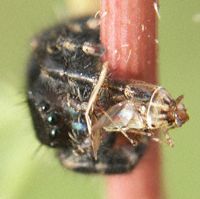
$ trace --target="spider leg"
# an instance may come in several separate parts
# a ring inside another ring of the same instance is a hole
[[[108,65],[108,62],[105,62],[102,67],[102,70],[97,83],[94,87],[94,88],[91,94],[90,98],[88,102],[87,108],[85,113],[85,117],[88,130],[89,135],[92,143],[92,147],[94,155],[94,158],[97,159],[97,151],[99,147],[100,143],[99,139],[95,139],[91,138],[93,137],[92,133],[92,129],[91,124],[92,126],[91,120],[89,114],[92,108],[94,103],[95,103],[98,93],[102,85],[103,84],[106,77]]]

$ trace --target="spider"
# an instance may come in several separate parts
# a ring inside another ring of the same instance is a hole
[[[149,139],[159,142],[165,142],[171,146],[173,142],[168,133],[168,129],[180,126],[188,120],[188,115],[182,101],[182,95],[174,100],[165,89],[159,86],[139,81],[122,81],[112,80],[108,68],[108,62],[102,63],[101,58],[104,52],[104,47],[101,45],[99,37],[99,19],[88,16],[69,20],[68,22],[59,24],[46,30],[39,34],[33,39],[32,44],[33,51],[28,65],[27,82],[27,94],[28,102],[37,138],[42,143],[57,150],[57,155],[64,167],[82,172],[91,173],[102,173],[111,174],[128,172],[135,166],[147,147]],[[158,137],[158,131],[162,131],[166,139],[164,140]]]

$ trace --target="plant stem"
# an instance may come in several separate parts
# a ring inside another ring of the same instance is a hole
[[[155,83],[156,79],[156,47],[157,43],[156,34],[156,13],[154,4],[157,4],[152,0],[122,0],[101,0],[101,40],[106,48],[104,59],[109,61],[110,68],[117,78],[128,78],[141,79],[146,81]]]
[[[121,79],[136,79],[143,80],[147,82],[156,83],[157,79],[156,55],[157,49],[157,23],[156,23],[158,15],[157,2],[153,0],[101,0],[101,41],[106,48],[106,52],[103,58],[104,61],[108,61],[110,69],[114,75],[114,78]],[[142,198],[149,199],[159,199],[164,197],[162,189],[160,151],[158,144],[151,143],[146,153],[135,169],[130,174],[116,175],[107,177],[107,199],[120,199],[122,198],[127,199],[131,198],[138,199]]]

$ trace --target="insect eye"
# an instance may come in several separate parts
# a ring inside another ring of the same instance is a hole
[[[51,125],[56,125],[58,123],[59,119],[59,115],[57,113],[53,112],[52,112],[48,114],[47,118],[47,122]]]
[[[49,136],[52,140],[56,138],[56,136],[57,138],[60,133],[60,130],[58,128],[54,128],[50,131]]]

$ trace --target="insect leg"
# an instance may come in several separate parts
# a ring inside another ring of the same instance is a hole
[[[134,139],[131,139],[126,132],[127,131],[125,131],[121,129],[119,129],[120,131],[124,136],[125,137],[127,138],[130,143],[134,146],[137,146],[138,145],[138,141]]]
[[[175,146],[174,145],[173,139],[171,138],[168,132],[169,131],[164,131],[163,133],[165,136],[167,144],[171,147]]]
[[[150,139],[161,144],[162,143],[164,142],[158,137],[154,137],[154,133],[153,132],[149,132],[137,131],[130,131],[130,133],[140,135],[146,136],[152,138]]]
[[[140,135],[151,137],[154,136],[154,133],[141,131],[128,131],[128,133],[130,133]]]
[[[152,137],[151,139],[155,142],[158,142],[160,144],[164,143],[163,142],[160,138],[156,137]]]
[[[159,137],[154,137],[154,133],[152,132],[153,133],[149,132],[141,132],[143,131],[139,132],[135,131],[133,132],[129,132],[132,133],[141,135],[145,135],[151,138],[151,140],[152,140],[161,144],[163,143],[167,144],[171,147],[175,146],[174,145],[174,143],[171,137],[170,137],[168,132],[167,131],[163,131],[164,136],[165,134],[166,141],[161,140]]]

